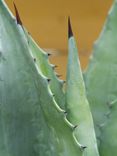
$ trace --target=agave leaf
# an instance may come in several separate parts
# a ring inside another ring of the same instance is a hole
[[[55,66],[50,64],[48,58],[48,54],[37,45],[30,35],[27,35],[28,41],[29,46],[31,51],[34,58],[34,62],[35,60],[37,64],[44,76],[48,77],[51,81],[50,84],[50,88],[53,94],[54,94],[55,100],[61,108],[66,108],[64,107],[65,105],[65,98],[63,90],[64,81],[59,79],[56,74],[55,75],[54,68]]]
[[[103,29],[103,30],[99,38],[94,45],[93,54],[90,61],[87,69],[84,75],[87,91],[87,95],[91,108],[95,124],[96,133],[99,140],[99,147],[100,153],[102,156],[106,156],[115,155],[115,153],[117,153],[117,123],[116,125],[117,119],[117,85],[116,87],[117,79],[117,1],[115,1],[108,15],[108,17]]]
[[[68,122],[64,115],[64,111],[60,109],[60,108],[55,101],[49,87],[47,79],[43,76],[39,68],[38,68],[31,55],[30,49],[28,46],[27,41],[22,28],[20,24],[16,22],[16,21],[9,11],[4,1],[0,1],[0,139],[0,155],[3,156],[72,156],[80,156],[81,151],[78,147],[78,144],[74,138],[73,133],[73,125]]]
[[[76,46],[75,40],[71,29],[70,21],[70,19],[68,23],[69,25],[69,40],[68,42],[69,46],[69,50],[68,63],[67,72],[66,91],[66,100],[67,114],[68,112],[67,118],[70,122],[76,125],[79,125],[75,128],[74,132],[76,137],[78,141],[81,145],[82,153],[83,156],[99,156],[97,146],[96,140],[93,123],[92,117],[87,99],[85,93],[85,88],[82,75],[80,64],[78,57],[78,52]]]
[[[31,51],[32,55],[34,59],[34,63],[35,61],[36,63],[43,74],[45,76],[51,81],[50,86],[52,92],[54,96],[56,101],[61,108],[66,108],[64,107],[65,105],[65,98],[63,89],[64,81],[59,79],[54,71],[54,70],[56,66],[49,63],[49,54],[47,53],[39,47],[33,39],[30,34],[24,27],[22,22],[17,8],[14,2],[14,6],[16,14],[17,23],[21,25],[23,30],[24,30],[24,34],[25,34],[27,39],[28,45]]]

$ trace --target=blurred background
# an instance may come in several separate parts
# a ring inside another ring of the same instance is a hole
[[[31,34],[40,47],[53,54],[50,59],[51,63],[58,65],[58,67],[57,72],[62,75],[62,78],[65,79],[66,72],[67,58],[67,20],[68,16],[70,16],[73,30],[76,40],[78,47],[81,65],[83,70],[85,69],[88,62],[88,60],[90,53],[91,53],[94,41],[98,38],[99,35],[106,18],[108,11],[112,4],[113,0],[14,0],[15,3],[19,11],[22,20],[24,25],[28,30]],[[14,14],[13,1],[11,0],[6,0],[6,2]]]

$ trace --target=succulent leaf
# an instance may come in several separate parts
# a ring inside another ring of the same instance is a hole
[[[117,1],[115,1],[108,15],[108,17],[103,29],[103,30],[99,38],[96,42],[93,49],[93,54],[90,61],[87,69],[84,74],[84,78],[86,86],[87,94],[87,95],[91,108],[95,124],[96,133],[97,137],[99,140],[99,147],[100,155],[102,156],[106,156],[115,155],[115,153],[117,153],[117,123],[116,125],[117,117],[117,85],[116,87],[117,79]]]
[[[36,63],[43,74],[43,75],[47,77],[51,80],[50,87],[50,88],[52,92],[55,96],[54,95],[55,99],[55,100],[62,109],[66,108],[65,107],[65,97],[63,89],[64,82],[63,81],[59,79],[54,70],[52,65],[49,62],[48,58],[48,54],[37,45],[30,35],[27,35],[29,47],[31,51]]]
[[[17,24],[4,2],[5,1],[0,1],[0,64],[0,138],[0,155],[3,156],[72,156],[81,156],[81,152],[75,139],[73,135],[73,125],[67,121],[65,116],[65,112],[59,107],[55,101],[46,77],[42,73],[41,71],[35,63],[32,57],[31,52],[29,47],[21,25]]]
[[[83,156],[99,156],[98,152],[96,139],[94,129],[93,121],[89,106],[85,93],[85,88],[82,73],[80,64],[78,56],[78,52],[75,41],[72,31],[70,22],[70,18],[68,21],[69,32],[68,35],[69,52],[68,59],[67,73],[66,90],[66,101],[67,115],[67,119],[72,123],[75,125],[79,125],[78,126],[74,128],[74,133],[76,138],[81,145],[82,153]]]
[[[52,83],[50,85],[51,90],[53,93],[55,97],[56,102],[58,103],[61,108],[66,108],[64,107],[65,105],[65,100],[64,91],[63,84],[64,86],[64,81],[59,79],[60,76],[61,78],[61,75],[56,74],[54,71],[57,66],[49,63],[49,59],[48,58],[51,54],[46,52],[37,45],[37,44],[31,36],[29,32],[25,29],[22,23],[22,21],[19,14],[18,10],[14,2],[14,8],[15,8],[17,24],[21,25],[22,29],[23,29],[24,33],[26,36],[29,48],[30,48],[32,56],[34,57],[34,62],[36,62],[36,65],[37,63],[39,69],[40,69],[44,76],[48,77],[48,80],[52,80]]]

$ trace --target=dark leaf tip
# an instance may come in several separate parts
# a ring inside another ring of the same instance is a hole
[[[72,37],[73,35],[71,24],[70,19],[70,17],[68,17],[68,38]]]
[[[18,10],[14,2],[13,2],[15,10],[17,23],[18,24],[22,26],[23,25],[20,17],[19,14]]]

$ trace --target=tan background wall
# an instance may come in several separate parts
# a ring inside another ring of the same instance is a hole
[[[113,1],[111,0],[14,0],[16,4],[23,22],[25,26],[29,31],[35,39],[39,45],[41,47],[49,51],[51,50],[55,55],[51,58],[51,61],[59,66],[58,68],[58,72],[63,75],[63,78],[65,78],[65,71],[67,60],[67,17],[69,16],[71,17],[72,25],[75,37],[78,44],[78,48],[80,53],[80,58],[83,70],[85,68],[88,61],[88,58],[92,48],[94,42],[98,36],[100,32],[106,17],[108,11]],[[6,0],[7,3],[14,13],[12,0]]]

